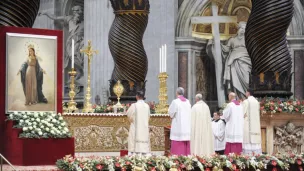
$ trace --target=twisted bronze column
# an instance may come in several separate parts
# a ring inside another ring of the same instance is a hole
[[[144,81],[147,73],[148,60],[145,52],[142,40],[148,22],[149,4],[149,0],[128,0],[127,3],[123,0],[111,0],[112,6],[114,10],[115,16],[112,26],[109,33],[109,47],[114,60],[115,64],[114,70],[112,75],[112,79],[117,80],[140,81]]]
[[[113,86],[119,79],[122,83],[126,91],[123,93],[122,99],[123,101],[123,96],[134,96],[137,90],[141,90],[145,91],[145,80],[148,68],[148,62],[145,50],[142,41],[144,33],[148,23],[148,16],[150,7],[149,0],[110,0],[114,10],[115,18],[110,29],[108,41],[109,45],[110,51],[113,57],[115,65],[110,82],[110,92],[113,97],[112,88]]]
[[[292,65],[291,56],[288,47],[286,36],[287,31],[293,16],[293,0],[252,0],[252,10],[247,25],[245,35],[245,40],[247,49],[252,61],[252,74],[251,87],[257,91],[260,96],[280,96],[280,91],[282,96],[290,96],[291,80],[290,74]]]
[[[1,0],[0,3],[0,26],[6,26],[27,27],[32,27],[33,25],[39,9],[40,4],[40,0]]]

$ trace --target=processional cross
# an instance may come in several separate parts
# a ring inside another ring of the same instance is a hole
[[[87,48],[79,50],[81,51],[79,52],[86,54],[88,58],[88,73],[87,86],[86,90],[85,103],[83,111],[85,113],[93,112],[92,105],[90,102],[91,96],[90,79],[91,81],[90,76],[91,71],[90,66],[92,57],[94,53],[96,54],[99,52],[97,51],[92,49],[91,42],[92,41],[88,40],[88,44]]]
[[[212,31],[214,42],[214,56],[216,75],[217,94],[218,98],[218,106],[222,106],[225,102],[225,97],[226,97],[222,83],[221,78],[222,80],[222,73],[223,67],[222,62],[221,51],[220,36],[219,23],[237,23],[237,17],[235,16],[218,16],[218,6],[216,2],[212,1],[212,16],[195,17],[191,17],[191,24],[202,24],[211,23],[212,25]]]

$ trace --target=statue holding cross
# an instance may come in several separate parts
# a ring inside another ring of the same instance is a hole
[[[218,106],[222,106],[225,102],[225,96],[226,98],[225,90],[230,91],[234,91],[238,94],[243,94],[238,92],[244,92],[242,91],[236,91],[240,89],[239,88],[235,89],[235,86],[231,84],[236,81],[231,78],[231,74],[228,70],[237,69],[234,67],[230,68],[225,66],[231,64],[228,62],[234,62],[233,59],[237,56],[229,56],[230,53],[225,53],[227,54],[222,56],[223,49],[224,47],[221,43],[220,38],[219,23],[237,23],[237,16],[218,16],[218,7],[217,2],[213,1],[212,0],[212,4],[211,8],[212,12],[212,16],[194,17],[191,18],[191,24],[207,24],[212,23],[212,29],[213,41],[210,40],[210,45],[213,45],[211,49],[208,54],[209,55],[213,56],[215,64],[216,76],[217,91],[218,101]],[[243,79],[238,81],[242,86],[240,87],[246,87],[247,83],[243,84]],[[244,38],[237,44],[243,44],[245,48],[244,39]],[[232,52],[231,48],[226,46],[228,52]],[[226,72],[226,78],[228,79],[222,78]],[[247,74],[248,80],[249,85],[249,73]],[[249,57],[250,65],[250,71],[251,69],[251,62]],[[230,40],[230,43],[234,43],[234,41]],[[245,28],[245,25],[242,25],[242,28]],[[247,57],[245,62],[248,62]],[[248,52],[246,50],[248,58]],[[232,75],[235,76],[237,75]]]

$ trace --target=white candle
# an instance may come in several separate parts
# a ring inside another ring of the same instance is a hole
[[[164,64],[165,50],[164,45],[162,45],[162,72],[164,72]]]
[[[165,50],[164,63],[164,72],[166,72],[166,65],[167,51],[167,47],[165,43]]]
[[[72,68],[74,68],[74,39],[72,39]]]
[[[161,67],[162,63],[161,59],[162,61],[162,50],[163,49],[159,48],[159,59],[160,65],[159,66],[160,70],[160,74],[162,72]]]

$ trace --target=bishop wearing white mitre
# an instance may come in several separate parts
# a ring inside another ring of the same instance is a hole
[[[253,90],[249,89],[248,89],[246,93],[247,98],[243,103],[244,111],[245,115],[244,124],[244,133],[243,146],[242,146],[244,155],[245,154],[260,154],[262,153],[261,144],[261,137],[260,116],[260,105],[257,99],[252,96],[253,94]]]
[[[151,153],[150,146],[149,127],[150,109],[149,105],[145,103],[143,99],[144,95],[142,91],[137,91],[136,96],[137,102],[132,104],[128,110],[127,115],[131,124],[130,126],[128,140],[128,149],[129,155],[136,154],[145,155]]]
[[[196,102],[196,104],[192,107],[191,120],[191,138],[190,142],[191,152],[192,155],[204,156],[208,156],[214,153],[214,142],[212,130],[211,115],[209,107],[202,99],[202,94],[197,94],[195,98]]]

